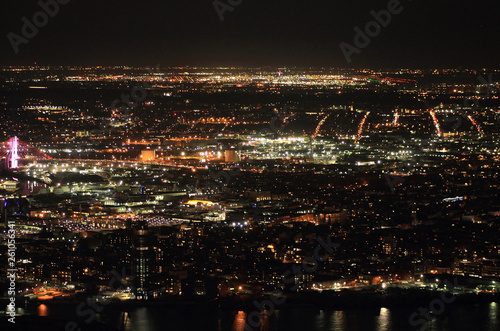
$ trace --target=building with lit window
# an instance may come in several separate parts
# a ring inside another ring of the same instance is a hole
[[[149,233],[148,226],[146,221],[138,221],[135,225],[133,239],[132,268],[134,277],[134,288],[136,296],[138,300],[149,300],[151,267],[151,253]]]

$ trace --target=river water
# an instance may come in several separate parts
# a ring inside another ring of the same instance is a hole
[[[451,305],[446,307],[445,311],[426,322],[420,315],[415,321],[421,319],[426,323],[419,323],[412,326],[409,321],[409,317],[420,307],[397,307],[374,309],[366,309],[362,308],[341,310],[323,310],[312,308],[286,308],[277,310],[269,317],[262,315],[261,325],[248,330],[271,331],[376,331],[422,330],[451,331],[500,331],[500,303],[490,303]],[[100,322],[114,327],[121,330],[132,331],[171,331],[189,330],[244,331],[248,312],[240,311],[223,310],[210,306],[169,306],[125,307],[108,305],[96,316]],[[76,305],[44,304],[29,308],[28,312],[38,316],[61,317],[81,323],[85,323],[76,313]]]

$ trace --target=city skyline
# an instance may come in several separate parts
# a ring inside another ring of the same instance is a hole
[[[287,324],[279,316],[306,303],[321,312],[314,323],[322,323],[323,314],[336,323],[339,330],[348,330],[353,326],[343,318],[347,309],[371,309],[366,328],[381,331],[390,325],[403,324],[411,329],[450,323],[477,323],[477,314],[465,319],[449,313],[462,307],[454,301],[481,304],[481,311],[496,315],[500,279],[498,186],[500,118],[498,71],[461,69],[399,70],[265,68],[68,67],[4,66],[0,72],[3,82],[0,99],[7,112],[0,112],[0,213],[2,221],[3,257],[13,259],[1,269],[16,277],[2,284],[10,323],[63,323],[66,328],[154,329],[167,316],[176,321],[172,329],[199,329],[197,321],[207,322],[209,330],[275,329]],[[292,329],[303,330],[301,323],[311,320],[305,308]],[[139,316],[145,304],[154,306],[145,325]],[[195,315],[194,319],[175,319],[182,306]],[[416,296],[404,305],[405,312],[395,310],[408,295]],[[481,321],[484,328],[499,322],[492,317]],[[68,305],[70,311],[58,312],[58,303]],[[155,317],[155,309],[165,313]]]

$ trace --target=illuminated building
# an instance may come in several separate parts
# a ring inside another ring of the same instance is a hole
[[[148,225],[146,221],[138,221],[134,228],[133,245],[132,268],[134,279],[134,287],[136,296],[138,300],[148,300],[149,296],[149,284],[151,259],[150,254]]]
[[[141,161],[146,161],[144,162],[153,161],[156,159],[155,151],[153,150],[142,150],[141,153]]]
[[[236,150],[226,150],[225,153],[225,162],[238,162],[241,160],[240,157],[240,156]]]

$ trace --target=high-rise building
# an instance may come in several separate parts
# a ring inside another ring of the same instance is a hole
[[[135,277],[134,280],[134,288],[136,296],[138,300],[149,300],[151,267],[151,254],[150,239],[147,221],[138,221],[134,227],[133,245],[132,268],[133,273]]]

